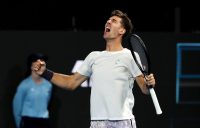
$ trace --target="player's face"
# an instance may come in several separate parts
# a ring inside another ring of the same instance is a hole
[[[113,17],[110,17],[107,21],[105,25],[104,34],[104,38],[107,39],[111,39],[115,38],[124,33],[125,30],[121,23],[121,19],[122,20],[120,17],[116,16],[111,16]]]

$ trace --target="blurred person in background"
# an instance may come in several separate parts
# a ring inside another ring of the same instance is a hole
[[[27,58],[27,68],[26,72],[25,77],[20,83],[17,88],[16,92],[13,99],[13,112],[16,125],[16,128],[50,128],[49,119],[49,112],[48,108],[51,97],[52,89],[52,85],[51,83],[34,72],[33,69],[32,63],[37,61],[39,60],[45,63],[48,59],[48,57],[41,53],[31,53]]]

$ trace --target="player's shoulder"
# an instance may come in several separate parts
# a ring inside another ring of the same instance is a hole
[[[121,57],[123,57],[125,59],[132,60],[133,58],[131,51],[127,48],[124,48],[122,54],[121,52]]]
[[[97,56],[101,54],[103,52],[101,51],[93,51],[89,53],[89,56]]]
[[[91,54],[99,54],[103,51],[93,51],[91,52],[89,53]]]
[[[127,48],[123,48],[123,52],[131,53],[131,51]]]
[[[127,55],[131,55],[131,51],[127,48],[124,48],[122,53]]]

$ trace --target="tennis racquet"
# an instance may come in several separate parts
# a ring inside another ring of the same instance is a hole
[[[149,75],[151,71],[151,65],[148,51],[143,41],[139,36],[135,34],[131,34],[128,41],[128,48],[129,48],[136,63],[139,68],[143,74],[145,76]],[[160,115],[161,113],[162,115],[162,111],[161,109],[155,92],[153,86],[148,86],[151,97],[153,101],[154,106],[156,111],[156,114]]]

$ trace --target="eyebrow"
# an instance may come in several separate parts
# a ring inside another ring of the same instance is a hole
[[[113,22],[117,22],[116,18],[109,18],[108,20],[115,21]]]

